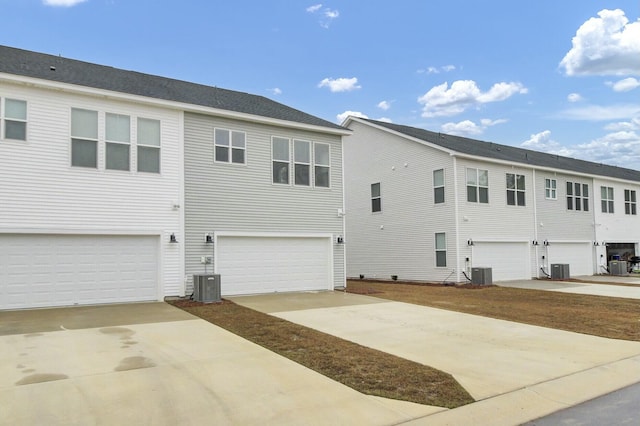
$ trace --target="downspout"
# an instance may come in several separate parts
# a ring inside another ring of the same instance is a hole
[[[454,187],[454,209],[455,213],[454,217],[455,222],[456,260],[456,282],[461,282],[462,280],[461,276],[460,259],[460,247],[459,214],[458,184],[457,157],[453,154],[451,154],[453,161]]]
[[[341,136],[341,141],[340,148],[341,146],[342,188],[342,233],[344,242],[342,246],[343,254],[343,287],[346,292],[347,286],[347,274],[346,251],[346,245],[348,241],[346,233],[346,189],[346,184],[345,186],[346,179],[345,172],[344,141],[344,136]]]
[[[536,189],[537,185],[536,176],[536,170],[532,168],[533,178],[533,197],[534,219],[534,241],[538,241],[538,233],[537,226],[538,228],[537,211],[537,198]],[[540,268],[539,259],[538,245],[534,245],[535,256],[536,274],[536,278],[539,278],[539,272]]]

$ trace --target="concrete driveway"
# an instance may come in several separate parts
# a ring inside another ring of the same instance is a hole
[[[582,277],[573,277],[577,280],[583,280],[586,282],[566,281],[555,281],[543,279],[539,280],[523,280],[499,282],[495,284],[499,286],[543,290],[568,293],[591,295],[623,298],[640,299],[640,278],[633,276],[626,277],[606,276],[586,276]]]
[[[297,424],[397,424],[438,412],[444,409],[366,396],[215,326],[164,303],[151,303],[28,311],[0,312],[0,425],[108,425],[151,424],[155,425],[264,424],[290,425]]]
[[[234,297],[233,302],[367,346],[446,371],[451,374],[480,402],[416,421],[426,421],[430,424],[518,424],[582,402],[637,382],[640,377],[640,343],[608,339],[425,307],[339,292],[326,292]]]

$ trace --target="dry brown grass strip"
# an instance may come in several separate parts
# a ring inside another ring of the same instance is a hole
[[[296,362],[362,393],[383,397],[442,407],[453,408],[473,402],[473,398],[458,383],[451,375],[427,366],[366,347],[275,317],[246,308],[225,300],[218,304],[205,304],[187,301],[174,301],[170,303],[190,313]]]
[[[348,282],[347,291],[362,294],[370,294],[375,297],[450,310],[528,324],[616,339],[640,341],[640,300],[615,298],[537,290],[491,286],[476,288],[461,286],[423,285],[373,282],[353,280]]]

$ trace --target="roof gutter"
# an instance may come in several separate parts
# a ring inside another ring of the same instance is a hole
[[[284,120],[227,110],[156,98],[119,92],[60,82],[5,73],[0,73],[0,82],[5,82],[33,87],[78,94],[97,96],[107,99],[120,100],[172,109],[180,111],[204,114],[271,125],[342,136],[347,136],[351,134],[351,130],[326,127]]]

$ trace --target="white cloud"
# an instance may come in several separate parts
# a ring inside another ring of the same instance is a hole
[[[391,102],[384,100],[377,104],[377,107],[385,111],[389,110],[391,107]]]
[[[376,120],[379,121],[389,123],[393,123],[393,121],[389,118],[385,117],[381,117]]]
[[[582,97],[580,94],[576,93],[571,93],[567,96],[567,100],[572,103],[578,102],[584,99]]]
[[[544,131],[531,135],[530,138],[522,143],[521,146],[530,149],[538,151],[551,153],[558,154],[562,147],[559,143],[552,139],[551,138],[551,131],[545,129]]]
[[[278,95],[282,94],[282,90],[281,89],[276,87],[277,88],[268,89],[268,91],[272,93],[274,95]]]
[[[640,164],[640,134],[635,131],[617,131],[596,139],[588,143],[576,145],[576,149],[573,152],[573,154],[587,160],[606,164],[635,169],[638,170],[638,164]]]
[[[441,72],[449,72],[454,70],[457,68],[453,65],[445,65],[447,66],[438,67],[440,68],[431,66],[425,69],[422,69],[418,70],[418,73],[437,74]]]
[[[444,133],[462,136],[470,136],[482,134],[488,127],[507,122],[507,120],[503,119],[494,120],[488,119],[481,119],[479,125],[470,120],[466,120],[456,123],[450,122],[442,125],[441,129]]]
[[[567,109],[559,113],[559,118],[590,121],[607,121],[625,119],[629,119],[636,116],[640,111],[640,104],[622,104],[618,105],[605,106],[591,105],[583,107]]]
[[[340,78],[336,79],[328,78],[323,79],[318,85],[319,88],[325,87],[329,88],[331,92],[344,92],[356,90],[361,88],[356,77],[351,78]]]
[[[611,75],[640,74],[640,21],[630,23],[624,12],[620,9],[612,10],[603,9],[598,14],[598,18],[589,18],[578,30],[572,40],[572,48],[560,62],[560,66],[565,68],[566,75]]]
[[[316,4],[306,8],[306,12],[314,14],[321,12],[320,16],[319,24],[324,28],[328,28],[333,21],[338,18],[340,14],[338,10],[327,8],[323,8],[323,4]]]
[[[617,92],[625,92],[630,91],[640,86],[640,80],[630,77],[618,81],[612,84],[613,90]]]
[[[487,92],[481,92],[474,80],[459,80],[452,83],[450,87],[447,82],[434,87],[422,96],[418,98],[418,102],[423,105],[423,117],[451,116],[458,114],[475,105],[493,102],[503,101],[515,94],[525,94],[529,91],[521,83],[509,82],[511,83],[502,82],[494,84]]]
[[[367,118],[369,117],[361,112],[347,110],[342,113],[337,115],[336,117],[338,122],[340,123],[344,122],[344,120],[350,116],[363,118]]]
[[[71,7],[84,2],[88,0],[42,0],[42,3],[47,6],[62,7]]]

